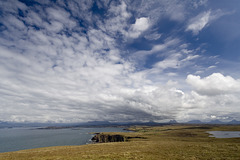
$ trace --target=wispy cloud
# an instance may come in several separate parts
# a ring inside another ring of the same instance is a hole
[[[192,31],[194,35],[196,35],[209,23],[210,19],[210,17],[211,11],[207,11],[207,12],[202,13],[198,15],[189,21],[189,23],[186,29],[186,31]]]
[[[193,31],[191,32],[195,35],[200,34],[198,33],[202,30],[215,20],[216,20],[221,17],[228,14],[232,14],[233,13],[224,12],[220,10],[213,11],[209,10],[210,11],[206,11],[199,14],[195,17],[190,19],[187,26],[186,31]]]
[[[158,40],[162,35],[163,34],[155,33],[150,33],[152,34],[148,34],[143,37],[146,38],[148,40]]]

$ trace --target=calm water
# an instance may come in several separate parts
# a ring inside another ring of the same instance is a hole
[[[93,137],[92,132],[127,132],[120,128],[79,128],[57,129],[46,129],[26,128],[4,128],[0,129],[0,152],[4,152],[15,151],[19,150],[36,148],[54,146],[75,145],[81,145],[89,143],[91,138]]]
[[[221,138],[235,138],[240,137],[240,131],[210,131],[207,133],[211,134],[210,137]]]

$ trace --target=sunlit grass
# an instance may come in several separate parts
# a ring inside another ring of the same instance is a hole
[[[150,127],[148,126],[134,126],[130,128],[137,132],[123,133],[117,133],[129,137],[143,137],[141,138],[131,138],[126,142],[105,143],[93,144],[78,146],[69,146],[51,147],[36,149],[26,150],[15,152],[4,153],[0,154],[0,159],[3,160],[17,159],[22,160],[28,159],[41,160],[62,159],[60,160],[98,159],[110,160],[114,159],[118,160],[125,159],[134,159],[138,160],[141,159],[145,160],[174,159],[203,159],[201,160],[210,159],[240,159],[240,138],[230,138],[220,139],[209,137],[209,134],[205,131],[220,130],[227,130],[232,131],[236,130],[240,131],[240,126],[208,126],[200,125],[196,126],[190,125],[173,125],[171,126]],[[110,134],[116,134],[114,133],[107,133]]]

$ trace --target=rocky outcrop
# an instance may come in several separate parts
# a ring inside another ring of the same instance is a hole
[[[100,133],[96,133],[94,137],[92,139],[93,142],[101,143],[112,142],[122,142],[126,141],[126,137],[125,137],[122,135],[116,135],[118,134],[114,135],[104,134]]]
[[[125,136],[117,134],[113,134],[101,133],[95,133],[95,135],[92,139],[91,138],[92,142],[99,143],[116,142],[125,142],[130,140],[131,139],[146,139],[145,137],[133,136]]]

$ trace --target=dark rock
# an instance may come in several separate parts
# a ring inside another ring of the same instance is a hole
[[[113,142],[122,142],[126,141],[126,138],[124,136],[120,135],[112,135],[97,133],[91,140],[94,142],[100,143]]]

